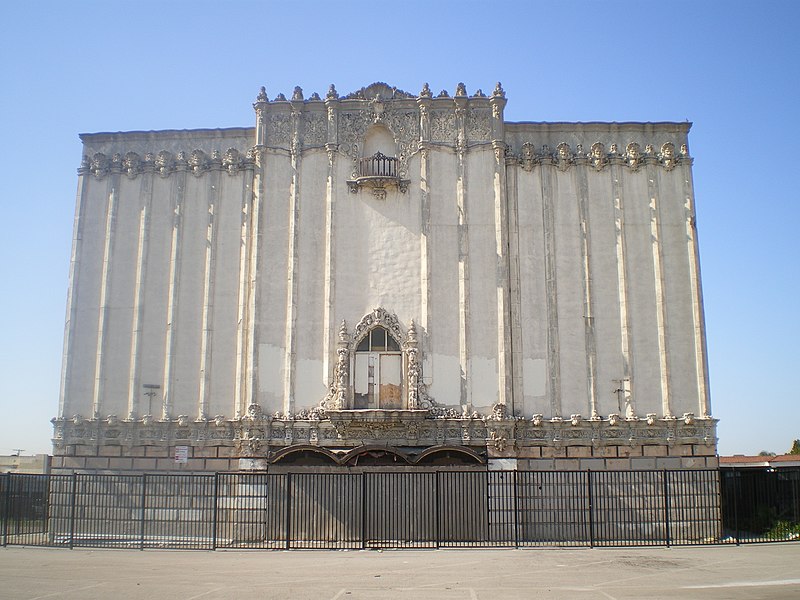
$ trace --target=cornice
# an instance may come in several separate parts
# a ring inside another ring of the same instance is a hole
[[[603,142],[594,142],[588,150],[578,143],[574,149],[565,142],[559,143],[554,150],[545,144],[538,148],[531,141],[525,141],[516,154],[510,148],[506,148],[506,165],[519,165],[524,171],[531,171],[538,166],[550,166],[564,172],[575,166],[586,166],[595,171],[601,171],[612,165],[623,165],[633,172],[638,171],[645,165],[658,165],[666,171],[671,171],[679,165],[692,165],[694,159],[689,156],[688,147],[683,143],[677,151],[674,142],[666,141],[657,149],[654,144],[641,144],[635,141],[628,142],[623,148],[616,143],[612,143],[607,147]]]
[[[501,453],[511,447],[552,446],[619,446],[716,444],[716,418],[697,418],[689,412],[680,418],[658,418],[652,415],[642,418],[623,419],[617,415],[587,420],[578,415],[545,419],[539,414],[530,419],[507,417],[501,408],[486,417],[476,414],[432,418],[429,411],[419,411],[418,415],[390,415],[386,418],[349,419],[338,416],[333,420],[310,415],[287,416],[263,414],[257,405],[252,405],[245,416],[239,419],[227,420],[220,416],[207,420],[191,421],[186,415],[167,421],[155,421],[150,418],[121,421],[112,415],[105,419],[86,420],[76,415],[71,419],[53,419],[55,450],[76,445],[208,445],[235,446],[243,456],[261,456],[270,448],[285,447],[297,444],[309,444],[332,448],[352,447],[371,443],[418,447],[448,444],[467,446],[490,446]]]
[[[165,150],[140,153],[129,151],[124,154],[117,152],[110,156],[101,152],[96,152],[92,156],[84,155],[77,174],[92,176],[99,180],[110,174],[122,174],[132,179],[146,173],[154,173],[161,177],[167,177],[176,172],[188,172],[194,176],[199,177],[210,171],[224,171],[231,175],[254,168],[257,151],[251,148],[245,154],[232,147],[224,151],[214,150],[210,154],[199,149],[188,151],[181,150],[175,153]]]

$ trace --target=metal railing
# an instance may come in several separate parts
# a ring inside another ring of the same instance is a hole
[[[0,475],[0,520],[3,545],[82,547],[214,549],[219,548],[389,548],[689,545],[797,539],[800,487],[800,469],[774,474],[774,486],[747,480],[755,475],[712,470],[656,471],[394,471],[273,473]]]
[[[360,158],[359,163],[359,177],[384,177],[397,178],[397,158],[387,156],[379,152],[369,157]]]

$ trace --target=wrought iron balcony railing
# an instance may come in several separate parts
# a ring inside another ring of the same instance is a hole
[[[401,179],[398,173],[398,158],[387,156],[380,152],[376,152],[373,156],[359,158],[354,174],[354,179],[346,181],[351,193],[357,193],[361,187],[371,188],[374,196],[382,200],[386,198],[386,186],[394,186],[402,193],[406,192],[409,181]]]

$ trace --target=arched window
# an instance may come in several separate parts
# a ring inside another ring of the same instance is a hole
[[[361,340],[357,342],[354,365],[354,409],[402,409],[404,404],[402,386],[403,378],[402,355],[400,345],[388,330],[381,326],[376,326],[368,331]]]

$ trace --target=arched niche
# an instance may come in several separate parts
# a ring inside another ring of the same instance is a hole
[[[369,157],[373,156],[377,153],[383,154],[387,157],[396,157],[397,152],[397,148],[394,137],[387,127],[379,124],[374,124],[368,129],[365,136],[363,149],[363,157]]]

